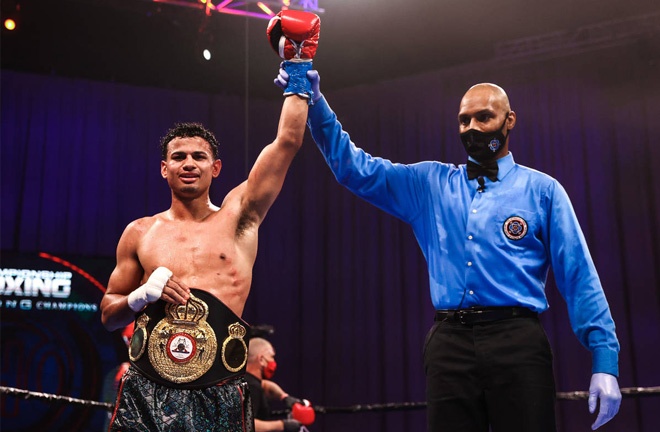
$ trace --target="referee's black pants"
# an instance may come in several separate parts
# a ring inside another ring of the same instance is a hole
[[[519,317],[481,324],[466,325],[455,322],[435,322],[426,338],[424,349],[424,363],[426,378],[427,421],[429,432],[488,432],[490,427],[492,432],[555,432],[555,390],[551,349],[545,333],[537,317]]]

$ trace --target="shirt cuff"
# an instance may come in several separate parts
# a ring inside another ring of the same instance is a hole
[[[618,364],[618,352],[608,349],[597,349],[593,351],[592,358],[592,373],[608,373],[618,378],[619,373]]]
[[[329,106],[323,94],[313,105],[309,106],[308,113],[308,121],[312,124],[321,124],[324,120],[332,117],[333,112]]]

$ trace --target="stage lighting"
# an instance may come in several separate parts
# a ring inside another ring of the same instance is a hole
[[[258,2],[257,5],[257,6],[267,14],[270,16],[274,16],[275,14],[269,7],[262,2]]]
[[[303,10],[321,14],[325,11],[318,6],[319,0],[244,0],[240,1],[230,0],[218,0],[218,4],[214,5],[212,0],[150,0],[159,3],[163,3],[204,10],[207,16],[210,16],[213,11],[224,14],[228,14],[270,20],[275,14],[274,10],[285,9],[290,9]]]
[[[211,53],[208,49],[204,49],[203,51],[203,55],[204,59],[208,61],[209,60],[211,59]]]
[[[16,29],[16,23],[13,19],[9,18],[4,20],[4,26],[7,30],[12,31]]]

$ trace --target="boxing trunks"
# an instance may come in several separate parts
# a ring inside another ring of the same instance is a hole
[[[207,388],[194,390],[170,388],[154,382],[144,376],[131,365],[122,378],[114,412],[108,430],[114,432],[254,432],[254,422],[248,384],[242,376]]]

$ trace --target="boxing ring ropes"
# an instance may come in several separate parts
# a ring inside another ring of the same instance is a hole
[[[33,399],[54,403],[64,403],[104,409],[111,412],[114,408],[114,404],[110,403],[79,399],[71,397],[25,390],[11,387],[0,386],[0,395],[6,395],[21,398],[26,400]],[[426,408],[426,402],[404,402],[400,403],[368,404],[358,404],[349,406],[339,407],[320,406],[320,405],[313,406],[315,413],[322,414],[367,412],[415,410]],[[660,386],[652,387],[629,387],[620,389],[623,398],[650,396],[656,396],[660,395]],[[557,392],[556,396],[558,400],[584,400],[588,399],[589,391],[572,391],[570,392]],[[287,411],[276,411],[272,413],[278,415],[287,413]]]

